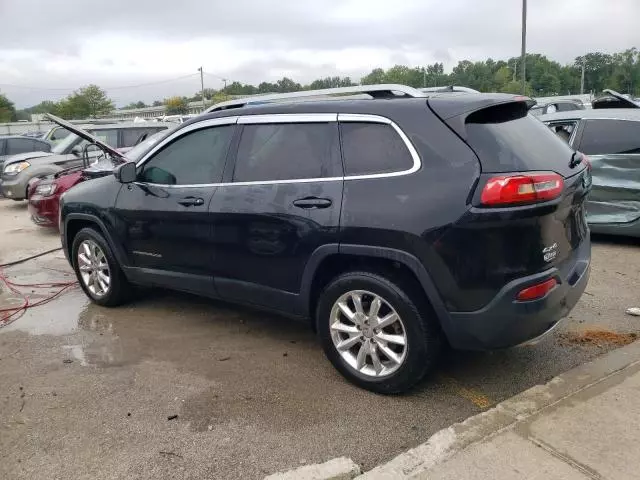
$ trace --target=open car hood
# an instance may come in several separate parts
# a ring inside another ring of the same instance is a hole
[[[640,108],[639,104],[619,93],[610,89],[604,89],[603,92],[605,95],[592,101],[592,109],[615,108]]]
[[[113,157],[119,159],[124,159],[124,155],[104,142],[80,128],[56,116],[46,112],[45,117],[57,124],[74,133],[80,137],[98,146]]]

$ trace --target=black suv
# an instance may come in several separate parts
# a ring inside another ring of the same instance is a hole
[[[496,349],[529,341],[549,331],[575,305],[589,280],[590,244],[583,205],[591,183],[586,163],[539,121],[528,115],[529,99],[512,95],[466,94],[434,97],[405,86],[364,86],[336,90],[371,94],[373,99],[322,100],[254,105],[230,102],[187,122],[158,142],[136,164],[124,164],[112,175],[81,184],[64,194],[60,202],[62,244],[86,294],[98,305],[113,306],[122,303],[132,292],[131,284],[165,287],[252,305],[310,320],[316,329],[328,358],[345,377],[363,387],[383,394],[404,391],[419,381],[432,366],[444,341],[459,349]]]

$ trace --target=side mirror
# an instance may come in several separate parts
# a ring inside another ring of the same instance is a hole
[[[120,166],[114,170],[114,175],[119,182],[125,184],[134,182],[136,180],[137,176],[136,164],[133,162],[129,162]]]
[[[83,148],[78,145],[76,145],[71,149],[71,153],[76,156],[79,157],[81,157],[83,153]]]

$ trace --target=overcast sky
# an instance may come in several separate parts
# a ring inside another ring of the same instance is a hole
[[[303,83],[322,76],[348,75],[357,80],[373,68],[402,64],[414,66],[443,61],[448,72],[461,59],[477,60],[506,58],[520,54],[521,0],[91,0],[0,0],[0,90],[22,108],[47,99],[58,100],[82,85],[95,83],[105,88],[119,106],[137,100],[148,102],[175,94],[191,95],[201,88],[197,68],[204,66],[206,87],[221,88],[222,78],[256,84],[262,80],[273,81],[286,76]],[[613,52],[640,45],[640,0],[529,0],[527,51],[542,53],[562,63],[569,63],[577,56],[590,51]],[[152,85],[133,87],[140,84],[166,81]]]

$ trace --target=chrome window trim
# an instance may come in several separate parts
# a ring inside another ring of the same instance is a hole
[[[311,114],[284,114],[250,115],[227,117],[206,120],[192,124],[175,132],[147,153],[144,158],[137,162],[137,168],[145,164],[156,152],[168,143],[185,134],[192,131],[212,126],[235,124],[293,123],[304,122],[314,123],[335,122],[352,122],[375,123],[390,125],[402,139],[412,158],[413,164],[411,168],[404,170],[384,173],[315,178],[237,182],[227,182],[202,184],[172,185],[145,183],[143,184],[161,188],[193,188],[239,186],[254,186],[303,183],[344,181],[389,178],[413,174],[421,168],[421,160],[417,151],[403,130],[394,122],[387,117],[369,114],[313,113]],[[133,182],[138,185],[144,182]]]
[[[257,124],[292,123],[315,123],[336,122],[339,114],[333,113],[314,113],[310,114],[270,114],[248,115],[240,116],[237,123],[246,125]]]
[[[344,179],[347,180],[373,179],[395,177],[413,174],[421,168],[421,160],[417,151],[403,130],[394,122],[386,117],[377,115],[361,114],[338,114],[338,122],[345,122],[380,123],[390,125],[402,139],[412,158],[413,162],[412,167],[406,170],[374,174],[352,175],[345,176]]]

